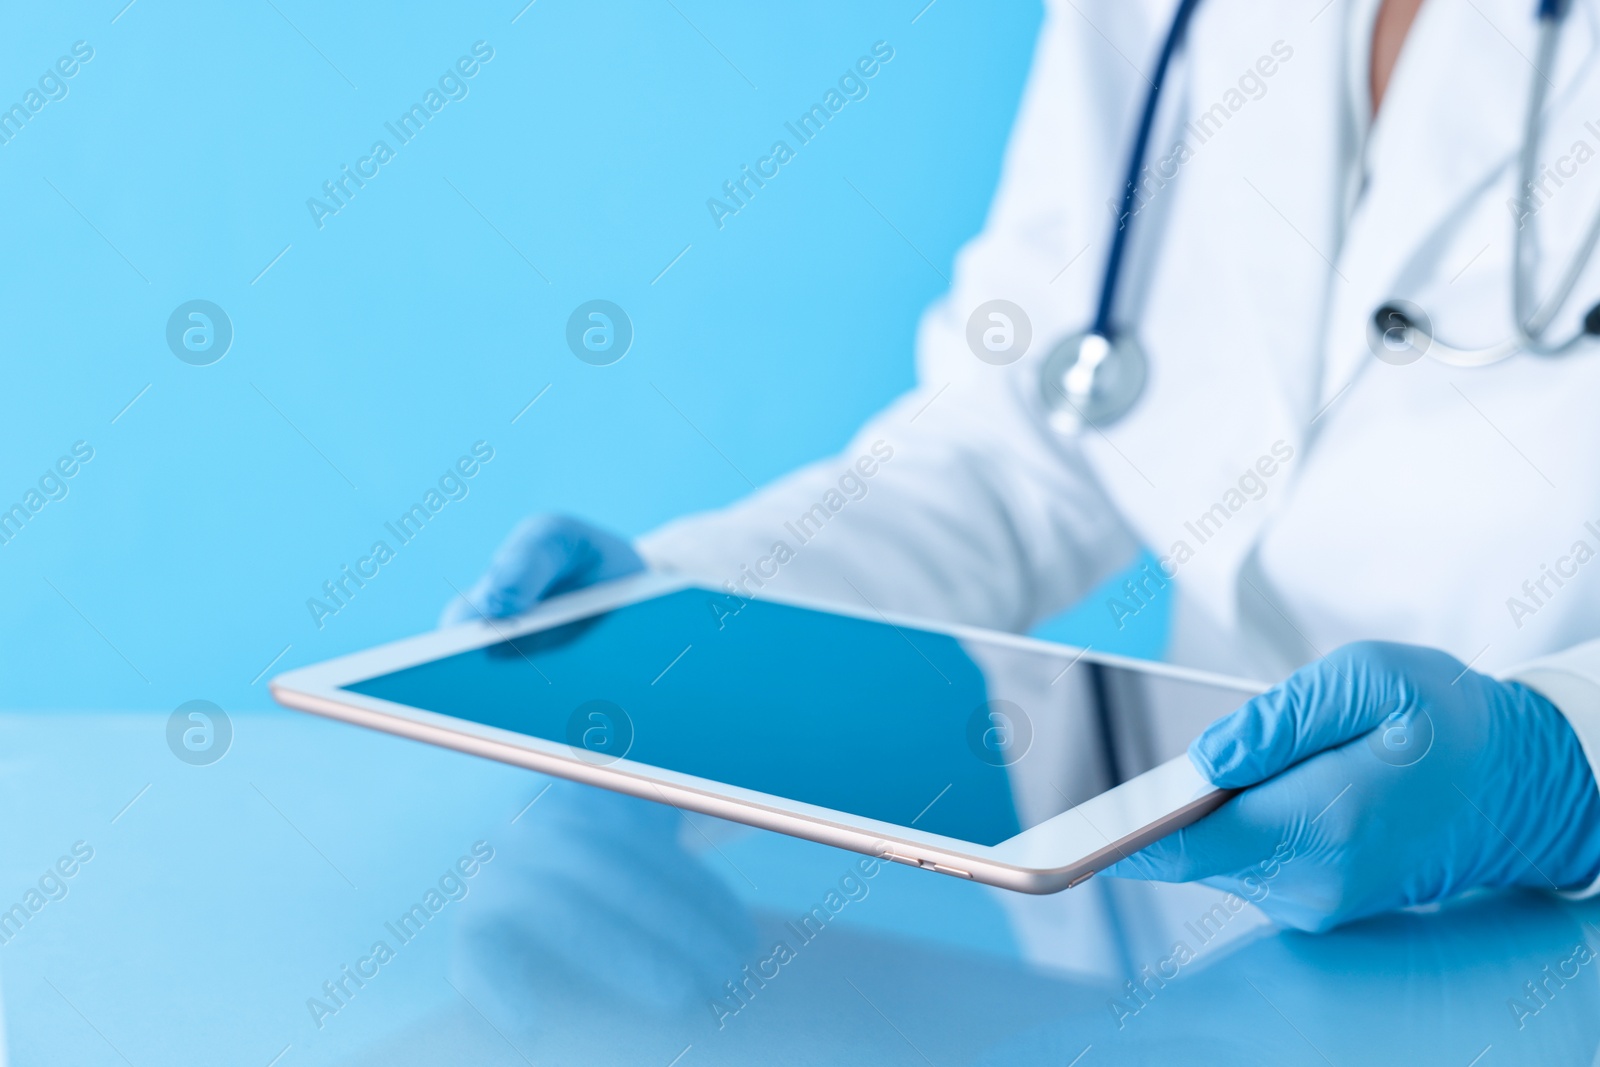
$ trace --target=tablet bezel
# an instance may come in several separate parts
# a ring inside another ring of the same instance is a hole
[[[286,672],[270,681],[272,697],[288,707],[695,811],[935,871],[1027,893],[1049,893],[1075,885],[1099,869],[1212,811],[1233,794],[1206,783],[1185,757],[1176,758],[998,844],[984,846],[623,759],[599,764],[564,744],[352,692],[343,686],[689,588],[719,592],[687,576],[651,573],[622,579],[551,599],[517,618],[468,622]],[[1021,636],[784,595],[764,594],[751,598],[947,635],[955,638],[1100,663],[1159,676],[1239,691],[1243,700],[1265,687],[1243,680],[1055,644]]]

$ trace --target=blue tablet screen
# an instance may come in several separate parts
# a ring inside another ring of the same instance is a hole
[[[913,628],[690,587],[575,622],[348,685],[351,691],[572,746],[575,755],[596,763],[621,758],[982,845],[995,845],[1113,785],[1114,773],[1048,773],[1055,758],[1037,740],[1083,747],[1106,729],[1106,672],[1133,674],[1086,661],[1070,648],[1056,652],[966,640]],[[1026,783],[1030,767],[1048,781]]]

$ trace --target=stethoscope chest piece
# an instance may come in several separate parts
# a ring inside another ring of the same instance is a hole
[[[1133,407],[1144,388],[1148,366],[1142,348],[1129,332],[1113,338],[1092,330],[1065,337],[1046,356],[1041,373],[1043,400],[1049,423],[1057,432],[1072,433],[1086,425],[1102,427],[1117,421]]]

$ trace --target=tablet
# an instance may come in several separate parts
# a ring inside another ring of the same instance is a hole
[[[640,575],[556,598],[515,619],[468,623],[285,673],[270,683],[275,699],[294,708],[691,810],[1030,894],[1069,888],[1120,857],[1210,812],[1230,796],[1203,780],[1182,750],[1207,722],[1261,690],[1251,683],[1070,648],[1023,637],[884,614],[864,602],[859,608],[769,597],[744,598],[664,575]]]

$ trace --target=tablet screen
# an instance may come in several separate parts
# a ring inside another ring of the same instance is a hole
[[[345,686],[350,691],[567,745],[588,762],[632,761],[981,845],[994,846],[1180,751],[1188,736],[1242,699],[1240,693],[1082,660],[1077,651],[1021,648],[690,587],[562,625]],[[1191,719],[1162,750],[1129,754],[1117,735],[1139,736],[1147,749],[1156,729],[1128,730],[1131,716],[1160,717],[1175,709]]]

